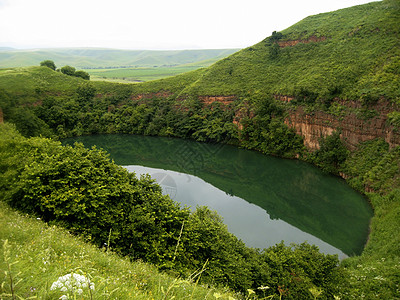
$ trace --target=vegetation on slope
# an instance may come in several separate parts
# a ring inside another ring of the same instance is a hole
[[[85,242],[80,238],[56,226],[49,225],[31,216],[18,214],[0,201],[0,239],[1,243],[0,258],[0,299],[13,299],[13,296],[19,299],[58,299],[63,295],[69,295],[70,299],[78,297],[80,292],[76,289],[74,294],[71,290],[61,291],[61,288],[50,289],[59,277],[69,274],[77,274],[84,275],[94,288],[83,287],[81,296],[86,299],[215,299],[215,295],[223,295],[220,299],[232,299],[238,296],[223,289],[216,289],[195,283],[201,275],[184,278],[175,277],[166,274],[160,273],[156,267],[139,261],[132,262],[113,253],[112,247],[100,249]]]
[[[372,3],[309,17],[283,31],[277,40],[270,37],[255,45],[240,51],[218,62],[206,71],[204,75],[193,85],[183,91],[188,94],[209,95],[242,95],[249,92],[262,91],[267,94],[279,94],[295,96],[308,95],[320,100],[335,96],[346,99],[358,99],[362,96],[375,98],[381,96],[391,99],[398,97],[400,82],[398,71],[400,50],[399,44],[400,32],[398,22],[400,11],[396,2],[384,1]],[[279,47],[279,42],[305,40],[293,46]],[[316,42],[306,42],[309,37],[326,38]]]

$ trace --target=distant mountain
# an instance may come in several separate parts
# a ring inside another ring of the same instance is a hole
[[[185,64],[189,64],[201,61],[206,61],[212,63],[233,53],[240,49],[217,49],[195,50],[124,50],[112,49],[90,48],[70,48],[48,49],[19,50],[5,47],[0,49],[0,68],[11,67],[20,67],[37,65],[44,60],[53,60],[58,67],[66,65],[70,65],[80,69],[100,68],[121,67],[134,67],[173,66]]]

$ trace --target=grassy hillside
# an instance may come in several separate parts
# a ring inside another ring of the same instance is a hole
[[[290,95],[297,95],[302,91],[320,98],[325,98],[334,92],[342,98],[357,99],[366,94],[373,96],[385,96],[392,99],[398,96],[400,83],[398,74],[400,49],[399,45],[400,29],[399,23],[400,11],[390,6],[399,4],[384,1],[367,4],[333,12],[321,14],[309,17],[283,31],[278,39],[272,36],[255,45],[240,51],[220,61],[212,67],[193,85],[184,90],[184,93],[204,95],[208,94],[223,95],[253,93],[257,91],[268,93]],[[307,41],[310,37],[324,38],[316,42],[301,42],[293,46],[281,47],[276,46],[288,41]]]
[[[59,289],[51,289],[52,284],[60,277],[73,273],[83,275],[94,285],[94,289],[82,288],[85,299],[214,299],[216,295],[223,295],[220,299],[226,299],[237,296],[222,289],[206,288],[195,283],[198,278],[180,278],[161,273],[153,266],[139,261],[133,262],[118,256],[109,249],[99,249],[86,243],[79,238],[55,226],[47,225],[42,221],[25,215],[21,215],[7,207],[4,203],[0,202],[0,239],[1,243],[0,260],[0,299],[13,299],[13,296],[22,299],[57,299],[62,295],[69,295]],[[75,294],[69,291],[70,300],[79,295],[77,289]]]
[[[101,80],[114,81],[124,83],[126,83],[150,81],[172,76],[187,72],[198,69],[205,66],[200,64],[181,65],[169,67],[151,67],[129,68],[96,69],[92,69],[86,70],[90,75],[92,80]]]
[[[4,68],[13,67],[21,67],[37,65],[42,61],[48,59],[53,60],[57,66],[71,65],[81,69],[127,67],[136,67],[173,66],[209,60],[214,62],[237,51],[239,49],[217,49],[195,50],[129,50],[107,49],[85,48],[60,48],[58,49],[43,49],[21,50],[0,49],[0,67]],[[204,66],[206,64],[200,63]],[[210,61],[206,63],[210,64]]]

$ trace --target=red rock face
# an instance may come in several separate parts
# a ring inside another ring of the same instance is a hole
[[[278,45],[282,48],[292,46],[294,46],[300,43],[304,43],[317,42],[325,41],[327,38],[323,36],[321,37],[312,36],[306,39],[303,39],[283,41],[278,41]]]
[[[204,105],[208,106],[214,103],[214,102],[218,102],[226,106],[232,103],[237,97],[233,95],[229,95],[231,96],[199,96],[200,101],[203,102]]]
[[[319,138],[331,135],[334,131],[341,130],[341,138],[350,150],[355,149],[359,143],[378,138],[382,138],[392,147],[400,145],[400,134],[394,130],[393,126],[389,125],[387,121],[387,113],[393,111],[394,107],[387,101],[381,100],[378,104],[368,108],[376,110],[376,116],[365,120],[360,118],[353,110],[344,116],[340,117],[321,111],[315,111],[311,113],[306,113],[302,107],[297,107],[296,109],[289,111],[289,114],[285,121],[287,125],[295,130],[297,134],[301,135],[304,139],[304,143],[307,148],[311,150],[319,149]],[[346,102],[341,100],[337,100],[349,108],[361,108],[361,103],[354,101]]]
[[[274,98],[277,100],[284,102],[290,102],[295,99],[295,97],[286,95],[274,95]]]
[[[338,130],[341,130],[341,137],[345,144],[350,150],[354,150],[360,142],[366,141],[378,138],[383,138],[392,147],[400,145],[400,135],[387,121],[387,114],[392,111],[397,109],[389,101],[382,99],[375,105],[368,107],[368,110],[372,110],[376,112],[373,118],[363,119],[357,114],[363,107],[360,101],[343,100],[336,98],[333,102],[341,105],[346,109],[346,113],[342,116],[337,116],[324,111],[314,111],[308,114],[301,105],[294,109],[289,109],[285,124],[294,129],[297,134],[303,137],[305,146],[310,150],[314,150],[319,149],[319,138],[328,136]],[[216,102],[221,103],[226,109],[238,98],[234,95],[225,96],[220,95],[218,96],[199,96],[199,100],[206,106],[209,106]],[[241,121],[245,116],[251,118],[255,116],[250,106],[245,103],[235,113],[233,122],[237,127],[240,132],[243,128]],[[144,94],[131,97],[136,100],[141,100],[150,99],[156,97],[168,97],[173,94],[169,92],[159,92],[151,94]],[[275,99],[288,103],[292,101],[295,97],[286,95],[274,95]],[[176,108],[185,110],[184,99],[177,99]]]
[[[137,101],[142,100],[146,100],[154,98],[167,98],[174,94],[173,93],[168,91],[158,91],[160,92],[150,93],[146,93],[134,95],[131,96],[131,100]]]

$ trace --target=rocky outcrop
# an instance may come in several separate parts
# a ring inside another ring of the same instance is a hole
[[[283,95],[277,94],[273,96],[275,97],[274,98],[277,100],[284,102],[290,102],[296,98],[293,96]]]
[[[304,106],[294,106],[291,102],[296,98],[289,95],[274,95],[275,99],[286,103],[288,114],[285,120],[285,124],[294,129],[297,134],[303,137],[305,146],[310,150],[314,150],[319,149],[319,143],[321,138],[328,136],[337,131],[341,131],[341,138],[350,150],[356,149],[358,143],[378,138],[382,138],[392,147],[400,145],[400,133],[387,122],[387,114],[392,111],[399,109],[385,99],[381,99],[378,103],[368,107],[364,107],[361,101],[354,101],[335,98],[331,105],[336,105],[342,108],[342,112],[334,114],[327,111],[306,109]],[[198,98],[205,107],[211,106],[215,103],[220,103],[224,109],[230,109],[230,105],[239,98],[234,95],[230,95],[226,96],[222,95],[200,96]],[[243,128],[242,119],[255,117],[250,104],[243,102],[237,110],[233,119],[233,123],[237,125],[240,132]],[[156,98],[167,98],[173,96],[173,93],[166,91],[160,91],[155,93],[139,94],[131,96],[132,101],[144,101]],[[185,102],[186,98],[176,98],[175,108],[181,110],[188,110]],[[364,110],[367,114],[363,115]],[[374,112],[369,115],[368,112]]]
[[[346,101],[336,100],[349,109],[346,114],[338,116],[322,111],[306,112],[304,108],[300,106],[289,110],[285,123],[303,137],[305,146],[311,150],[319,149],[319,141],[321,137],[325,137],[338,130],[341,132],[341,138],[350,150],[356,149],[358,143],[378,138],[382,138],[392,147],[400,145],[400,135],[387,121],[387,113],[394,110],[393,105],[387,101],[382,100],[377,104],[368,108],[375,113],[374,116],[367,119],[360,117],[360,111],[353,108],[361,108],[361,103],[356,101]]]
[[[145,93],[133,95],[131,96],[131,100],[137,101],[142,100],[147,100],[155,98],[167,98],[173,95],[173,93],[169,91],[160,91],[156,92],[150,93]]]
[[[235,95],[232,95],[228,96],[199,96],[199,100],[205,105],[208,106],[214,103],[214,102],[218,102],[226,106],[232,103],[237,98]]]
[[[211,106],[215,103],[217,103],[221,104],[221,108],[224,110],[228,109],[229,105],[233,103],[237,98],[234,94],[229,96],[198,96],[199,101],[203,104],[203,107],[207,107]],[[188,110],[187,103],[185,102],[186,98],[184,97],[179,97],[174,101],[176,102],[175,109],[186,111]]]
[[[325,41],[327,38],[324,36],[319,37],[313,36],[308,37],[310,38],[304,39],[291,40],[283,41],[279,41],[277,42],[279,46],[279,47],[283,48],[286,47],[294,46],[300,43],[304,43],[317,42]]]

